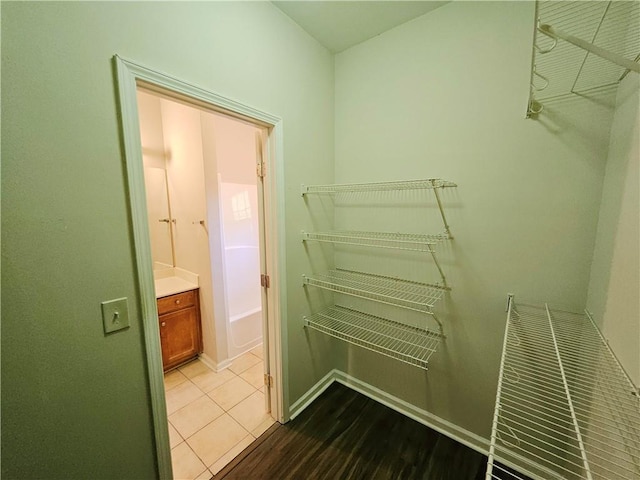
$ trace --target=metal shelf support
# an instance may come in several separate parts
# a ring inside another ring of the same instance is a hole
[[[615,53],[595,45],[577,37],[570,35],[547,24],[543,24],[538,27],[538,31],[554,39],[558,38],[566,41],[576,46],[601,57],[628,70],[640,73],[640,64]]]

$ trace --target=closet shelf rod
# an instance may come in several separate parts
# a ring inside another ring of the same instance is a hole
[[[588,51],[622,67],[628,70],[640,73],[640,64],[610,51],[597,46],[591,43],[574,36],[570,35],[551,26],[552,25],[543,24],[538,27],[538,31],[554,39],[560,38],[578,47]]]

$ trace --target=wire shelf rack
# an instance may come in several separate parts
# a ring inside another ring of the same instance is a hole
[[[453,182],[433,178],[420,180],[322,185],[302,185],[302,197],[311,194],[341,194],[364,193],[367,198],[371,192],[390,192],[377,198],[385,203],[401,200],[407,194],[389,195],[395,192],[403,192],[413,190],[432,190],[437,204],[444,228],[444,233],[432,234],[361,231],[338,231],[302,232],[303,241],[327,242],[332,244],[391,249],[424,253],[430,254],[442,280],[441,284],[422,283],[395,277],[348,270],[340,268],[319,274],[303,275],[303,285],[318,288],[428,315],[420,318],[420,323],[424,322],[424,329],[339,306],[331,306],[320,312],[304,318],[305,326],[342,340],[419,367],[425,369],[430,355],[435,352],[438,343],[444,338],[442,323],[433,310],[434,306],[450,288],[446,285],[446,279],[435,253],[434,246],[439,242],[453,238],[444,212],[439,189],[458,186]],[[436,333],[427,327],[427,317],[436,322],[440,333]],[[363,198],[355,198],[358,203]]]
[[[344,294],[375,301],[386,304],[433,315],[433,308],[436,302],[441,299],[448,288],[440,285],[415,282],[393,277],[384,276],[346,270],[337,269],[321,274],[303,275],[303,284],[309,285]]]
[[[306,326],[331,336],[378,353],[424,369],[428,369],[428,361],[430,357],[436,350],[442,338],[440,334],[427,329],[411,326],[336,305],[304,318]]]
[[[454,187],[458,186],[455,183],[440,179],[422,179],[420,180],[392,181],[388,182],[355,183],[345,184],[317,185],[302,185],[302,195],[311,194],[331,194],[344,193],[367,192],[392,191],[424,189],[432,189]]]
[[[577,94],[582,95],[608,87],[614,88],[629,71],[627,68],[565,41],[551,38],[540,27],[546,25],[589,43],[614,55],[636,63],[640,57],[640,1],[598,1],[594,2],[574,1],[538,0],[536,16],[537,26],[535,32],[532,59],[531,92],[529,106],[529,113],[539,113],[536,108],[541,109],[543,103]]]
[[[637,389],[619,363],[588,312],[580,314],[523,305],[515,306],[511,300],[506,326],[486,479],[517,479],[525,477],[503,469],[497,462],[506,463],[533,478],[602,480],[623,479],[640,479],[640,397]]]
[[[303,241],[316,241],[350,245],[403,250],[433,253],[432,247],[442,241],[449,239],[449,235],[445,233],[439,234],[414,234],[379,232],[347,231],[334,231],[330,232],[302,232]]]

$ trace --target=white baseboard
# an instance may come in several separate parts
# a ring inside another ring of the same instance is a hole
[[[219,363],[215,362],[212,358],[203,353],[199,354],[199,358],[203,363],[216,372],[219,372],[227,368],[232,364],[232,360],[225,360]]]
[[[458,426],[427,411],[409,403],[339,370],[334,369],[319,381],[290,407],[290,418],[292,419],[299,415],[306,408],[335,381],[340,383],[414,420],[464,445],[485,455],[489,452],[489,440]]]
[[[335,381],[337,370],[332,370],[326,375],[293,404],[291,406],[289,410],[289,419],[292,420],[303,411]]]
[[[430,428],[457,441],[458,442],[487,456],[489,450],[490,441],[478,435],[439,417],[423,409],[419,408],[380,389],[338,370],[333,370],[336,372],[335,381],[340,383]]]

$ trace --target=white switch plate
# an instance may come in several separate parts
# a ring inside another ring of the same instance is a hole
[[[129,320],[127,297],[106,301],[101,303],[103,321],[104,331],[106,333],[110,333],[130,327]]]

